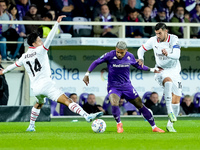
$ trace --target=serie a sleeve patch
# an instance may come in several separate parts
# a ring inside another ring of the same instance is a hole
[[[101,59],[108,53],[106,53],[99,58]]]

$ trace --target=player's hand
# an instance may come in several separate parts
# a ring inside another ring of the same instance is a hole
[[[0,69],[0,75],[3,75],[3,70],[5,69],[1,68]]]
[[[144,61],[145,60],[140,59],[136,59],[136,61],[143,69]]]
[[[161,70],[159,68],[155,67],[156,68],[150,68],[150,72],[156,73],[160,73]]]
[[[63,17],[66,17],[66,15],[62,15],[58,17],[57,22],[60,23]]]
[[[168,55],[168,53],[166,49],[162,49],[162,54],[166,56]]]
[[[83,79],[83,80],[86,85],[87,87],[89,83],[89,76],[85,75]]]

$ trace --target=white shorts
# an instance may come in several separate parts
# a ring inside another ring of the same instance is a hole
[[[163,80],[167,77],[171,78],[171,79],[173,83],[172,89],[172,93],[178,96],[182,96],[182,87],[181,80],[181,76],[178,72],[173,69],[164,69],[166,70],[162,70],[161,73],[155,73],[155,79],[158,83],[159,85],[163,87]]]
[[[36,98],[37,98],[37,102],[40,103],[40,104],[45,102],[44,98],[47,97],[52,100],[54,101],[58,101],[56,100],[63,94],[65,93],[63,92],[57,88],[55,86],[55,82],[54,82],[51,80],[46,80],[48,81],[43,81],[37,84],[33,84],[36,85],[31,87]]]

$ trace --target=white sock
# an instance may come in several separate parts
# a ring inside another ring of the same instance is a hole
[[[121,121],[117,123],[117,124],[121,123]]]
[[[173,124],[169,119],[168,121],[167,126],[172,126],[173,128]]]
[[[85,119],[88,115],[88,113],[83,110],[81,106],[74,102],[73,102],[68,105],[70,106],[68,106],[71,111],[80,115],[84,117]]]
[[[171,101],[172,103],[172,87],[173,83],[171,82],[165,82],[164,87],[164,96],[166,103],[167,112],[169,115],[172,111],[173,112],[172,106]]]
[[[42,109],[37,109],[34,107],[33,107],[31,112],[30,125],[34,125],[36,120],[40,113],[40,110]]]
[[[172,104],[172,108],[174,113],[176,117],[179,115],[180,109],[180,103],[176,104]]]
[[[153,128],[151,129],[153,129],[158,126],[155,125],[151,127]]]
[[[172,108],[175,116],[178,116],[180,109],[180,103],[178,104],[172,104]],[[167,126],[172,126],[173,128],[173,124],[169,119],[168,121]]]

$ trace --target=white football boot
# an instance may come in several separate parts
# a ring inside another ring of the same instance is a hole
[[[99,112],[95,113],[94,114],[92,113],[90,114],[85,118],[87,122],[91,122],[96,119],[102,116],[103,114],[103,112]]]
[[[29,125],[29,126],[26,131],[31,132],[37,131],[35,129],[35,126],[33,125]]]

